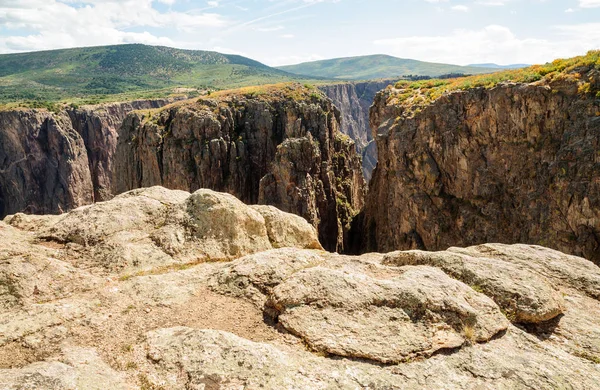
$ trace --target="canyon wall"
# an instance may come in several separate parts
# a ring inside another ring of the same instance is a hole
[[[44,110],[20,109],[0,111],[0,218],[18,212],[23,212],[35,214],[60,213],[87,204],[112,198],[112,161],[116,148],[119,128],[126,115],[134,110],[160,107],[174,101],[164,99],[136,101],[75,108],[69,107],[56,113]]]
[[[42,214],[47,213],[60,213],[81,205],[91,203],[93,199],[92,181],[88,165],[88,157],[83,140],[74,129],[68,115],[64,112],[57,114],[33,110],[0,111],[0,217],[22,211],[28,213]]]
[[[123,103],[106,104],[98,106],[92,106],[66,110],[71,120],[73,127],[79,134],[83,140],[87,151],[90,172],[93,185],[94,201],[102,201],[110,199],[115,195],[112,184],[112,166],[118,138],[118,132],[124,120],[129,113],[135,110],[145,110],[158,108],[173,102],[173,99],[157,99],[155,100],[140,100]]]
[[[492,88],[475,88],[452,92],[426,103],[426,94],[407,99],[414,91],[390,88],[379,93],[371,110],[371,126],[377,138],[379,162],[372,179],[364,213],[357,219],[354,245],[362,250],[386,251],[415,248],[433,250],[491,242],[538,244],[600,262],[600,98],[600,71],[589,66],[575,69],[572,74],[562,75],[529,84],[502,83]]]
[[[339,112],[329,99],[316,90],[295,85],[284,87],[264,87],[248,93],[222,93],[183,104],[177,104],[149,114],[141,111],[130,115],[123,124],[113,166],[115,191],[120,193],[136,188],[160,185],[170,188],[192,191],[202,187],[230,193],[251,204],[268,204],[304,217],[318,229],[321,241],[328,250],[341,251],[352,217],[363,207],[364,187],[360,159],[356,153],[354,142],[339,131]]]
[[[372,176],[372,172],[377,163],[377,148],[370,129],[369,122],[369,109],[373,102],[376,93],[395,82],[391,80],[379,80],[377,81],[351,82],[319,86],[319,88],[330,98],[341,113],[341,123],[340,130],[345,134],[351,137],[356,143],[357,152],[362,155],[363,171],[364,176],[368,184]]]
[[[160,184],[171,188],[192,191],[203,187],[232,193],[249,203],[271,204],[304,217],[319,229],[320,237],[329,249],[341,251],[352,217],[363,207],[364,187],[360,159],[355,152],[354,142],[339,131],[340,113],[328,99],[316,89],[295,85],[274,87],[253,93],[221,93],[218,97],[174,105],[162,111],[156,109],[174,102],[170,100],[139,101],[80,108],[67,108],[57,113],[38,110],[16,110],[0,112],[0,217],[22,211],[35,214],[58,213],[98,201],[105,201],[120,193],[135,188]]]

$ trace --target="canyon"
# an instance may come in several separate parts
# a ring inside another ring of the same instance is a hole
[[[52,110],[18,108],[0,111],[0,389],[126,389],[155,390],[268,388],[275,389],[582,389],[600,388],[600,75],[600,51],[585,56],[498,74],[439,80],[350,82],[322,85],[287,83],[208,92],[193,99],[159,99],[76,107],[63,105]]]
[[[354,140],[356,144],[357,152],[362,156],[363,174],[368,184],[372,176],[372,172],[377,163],[377,145],[373,138],[370,126],[369,115],[369,110],[377,93],[389,85],[394,84],[394,80],[380,80],[378,81],[350,82],[337,84],[332,84],[319,86],[319,89],[327,95],[341,112],[341,131]]]

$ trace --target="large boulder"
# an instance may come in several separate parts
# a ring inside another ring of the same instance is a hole
[[[275,288],[268,303],[278,314],[278,321],[286,329],[302,338],[312,349],[341,356],[365,358],[384,363],[396,363],[419,356],[428,356],[439,350],[457,348],[468,342],[485,342],[507,328],[509,323],[498,307],[488,297],[449,277],[439,270],[427,267],[414,267],[406,270],[400,277],[389,280],[380,280],[358,273],[347,273],[320,267],[315,267],[295,274]]]
[[[299,217],[270,208],[266,209],[247,206],[231,195],[202,189],[192,194],[183,191],[171,190],[159,187],[129,191],[109,201],[79,208],[59,217],[34,217],[44,228],[37,232],[37,237],[66,247],[71,262],[77,266],[108,272],[131,272],[169,265],[233,259],[245,255],[283,246],[294,246],[298,248],[312,248],[319,247],[316,230]],[[7,222],[26,229],[31,227],[32,223],[27,216],[7,217]]]
[[[526,268],[520,267],[512,263],[493,258],[487,258],[483,253],[478,256],[472,256],[450,252],[435,252],[410,251],[406,252],[395,252],[385,255],[384,264],[395,266],[418,265],[426,265],[440,268],[446,273],[493,298],[514,322],[534,323],[547,321],[563,313],[564,309],[564,299],[545,277]]]

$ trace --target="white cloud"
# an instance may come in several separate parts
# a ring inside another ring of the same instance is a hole
[[[575,12],[573,8],[569,8],[565,10],[565,13],[571,13]]]
[[[543,63],[559,57],[569,57],[583,54],[589,50],[598,48],[600,40],[600,23],[592,23],[577,25],[556,26],[552,29],[559,35],[558,39],[519,38],[509,28],[497,25],[490,25],[480,30],[458,29],[447,35],[425,36],[412,36],[378,40],[373,43],[398,57],[413,58],[428,61],[463,64],[485,62],[493,62],[501,64],[514,63]]]
[[[296,38],[295,37],[295,35],[291,34],[285,34],[281,35],[281,38],[288,39]]]
[[[172,27],[184,32],[191,32],[206,27],[219,27],[228,24],[221,15],[214,13],[186,13],[170,11],[161,13],[152,7],[153,0],[0,0],[0,24],[6,29],[21,29],[31,31],[27,36],[7,35],[0,38],[0,52],[22,51],[136,42],[151,44],[173,44],[169,38],[153,35],[143,29]],[[160,0],[164,3],[172,4],[175,0]],[[133,28],[143,31],[131,32]]]
[[[487,6],[502,6],[506,5],[507,0],[481,0],[474,2],[477,4]]]
[[[455,11],[466,12],[470,11],[469,10],[469,7],[464,5],[456,5],[451,7],[451,9]]]
[[[579,6],[583,8],[595,8],[600,7],[600,0],[579,0]]]

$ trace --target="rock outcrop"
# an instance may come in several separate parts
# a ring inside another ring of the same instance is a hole
[[[97,106],[68,107],[57,113],[40,110],[19,109],[0,112],[0,217],[19,212],[36,214],[61,213],[92,202],[110,199],[114,194],[112,187],[112,165],[117,143],[118,131],[126,115],[134,110],[160,107],[173,100],[142,100],[125,103],[104,104]]]
[[[600,268],[584,259],[537,246],[489,244],[434,253],[416,251],[350,256],[328,253],[318,248],[316,229],[303,219],[267,206],[246,206],[231,195],[203,189],[193,193],[155,187],[130,191],[109,201],[79,208],[63,215],[37,216],[18,214],[0,221],[0,389],[125,389],[256,388],[489,389],[566,388],[586,390],[600,388]]]
[[[319,86],[319,89],[325,93],[333,102],[340,111],[341,115],[341,123],[340,130],[354,140],[356,144],[357,151],[362,157],[363,174],[368,184],[372,176],[372,172],[377,163],[377,147],[372,135],[369,122],[369,108],[373,103],[376,93],[395,82],[392,80],[381,80],[379,81],[351,82]]]
[[[247,203],[272,205],[307,219],[318,229],[321,241],[328,249],[342,251],[351,220],[363,206],[365,186],[361,173],[361,163],[352,141],[339,131],[340,115],[332,103],[318,89],[289,84],[221,93],[192,102],[178,103],[163,110],[157,110],[174,100],[136,101],[78,108],[68,107],[57,113],[35,110],[0,111],[0,217],[19,212],[36,214],[59,213],[84,205],[106,200],[131,189],[156,185],[189,191],[205,188],[232,193]]]
[[[525,76],[542,78],[535,83],[494,83],[492,75],[487,86],[467,88],[480,79],[457,80],[459,91],[438,93],[450,80],[408,85],[399,82],[398,88],[389,88],[378,94],[371,112],[371,125],[378,144],[379,159],[362,219],[358,223],[357,240],[362,239],[362,250],[384,251],[410,249],[436,250],[492,242],[538,244],[590,259],[600,265],[600,101],[597,96],[600,90],[600,64],[593,65],[595,52],[563,71],[560,62],[523,71]]]
[[[140,187],[156,185],[189,191],[205,188],[232,193],[246,203],[271,205],[305,218],[318,229],[321,241],[327,249],[341,252],[351,219],[363,205],[364,183],[361,173],[360,158],[356,155],[353,142],[339,131],[339,110],[318,90],[298,85],[282,85],[220,93],[191,102],[174,105],[148,115],[144,112],[133,114],[127,118],[122,127],[113,170],[117,193]]]

